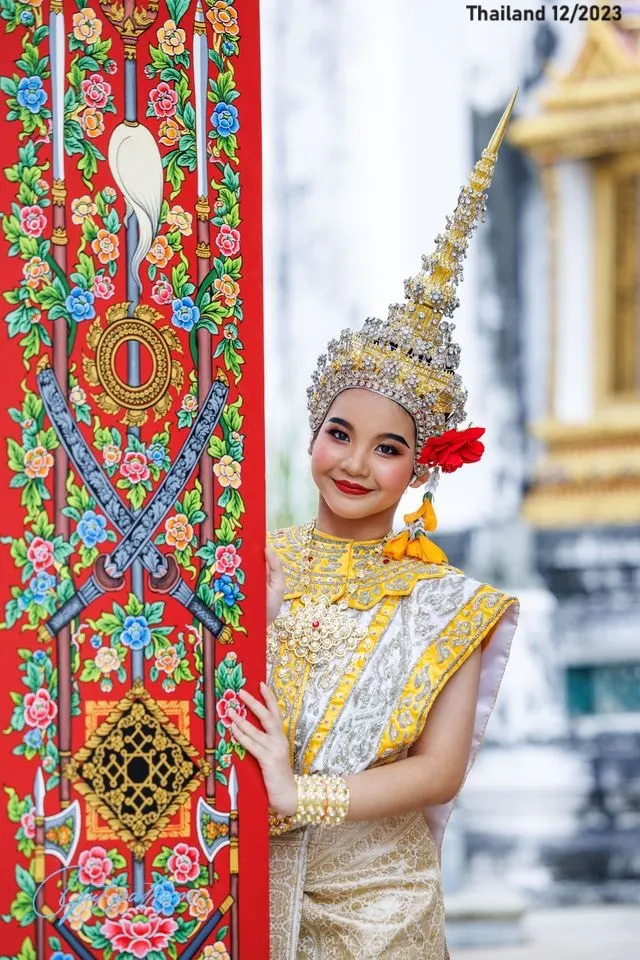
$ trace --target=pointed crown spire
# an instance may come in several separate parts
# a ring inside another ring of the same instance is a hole
[[[464,406],[467,395],[457,371],[461,349],[450,337],[455,325],[442,318],[451,318],[459,302],[456,294],[470,237],[486,211],[486,196],[517,95],[516,89],[489,142],[460,193],[454,213],[446,219],[445,229],[436,239],[433,254],[423,257],[420,273],[405,282],[405,303],[390,305],[387,322],[368,317],[361,331],[345,330],[327,345],[327,354],[320,357],[307,393],[311,430],[317,432],[334,398],[346,388],[365,388],[386,396],[402,405],[415,418],[417,437],[416,458],[427,439],[463,422],[466,417]],[[416,462],[416,474],[424,473],[426,468]]]

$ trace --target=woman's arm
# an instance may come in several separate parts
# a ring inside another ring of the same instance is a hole
[[[406,758],[346,777],[350,795],[349,820],[377,819],[449,801],[456,795],[464,779],[471,745],[479,683],[481,656],[479,647],[447,683],[432,707],[423,731]],[[259,762],[272,809],[283,816],[292,816],[297,807],[297,788],[289,762],[289,748],[282,726],[282,719],[275,696],[265,684],[261,684],[265,705],[243,690],[238,695],[260,721],[262,730],[229,709],[233,735]]]
[[[391,816],[429,805],[445,804],[456,796],[465,777],[472,740],[480,674],[481,652],[478,647],[447,683],[436,699],[420,736],[405,758],[346,777],[350,795],[350,805],[347,820],[368,820]]]

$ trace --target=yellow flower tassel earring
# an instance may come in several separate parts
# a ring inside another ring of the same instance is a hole
[[[435,468],[427,484],[427,488],[420,506],[417,510],[404,515],[404,521],[407,526],[401,532],[386,543],[383,549],[383,554],[397,560],[405,556],[416,558],[428,563],[441,564],[448,562],[446,554],[430,538],[428,534],[436,530],[437,524],[436,514],[433,505],[433,498],[439,477],[439,469]]]

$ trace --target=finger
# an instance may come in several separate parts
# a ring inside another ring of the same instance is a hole
[[[263,747],[241,730],[238,726],[236,722],[232,722],[230,729],[233,739],[257,760],[261,764],[265,762],[267,755]]]
[[[274,693],[266,683],[262,682],[260,684],[260,690],[265,700],[266,705],[272,715],[277,718],[280,723],[282,722],[282,713],[277,699]]]
[[[236,725],[244,734],[263,746],[267,746],[267,734],[260,730],[247,720],[239,715],[235,710],[229,708],[228,714]]]
[[[238,697],[242,700],[257,718],[261,722],[262,726],[266,729],[273,725],[273,716],[266,706],[245,690],[241,689],[238,693]]]

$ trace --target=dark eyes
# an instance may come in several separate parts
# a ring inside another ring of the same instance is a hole
[[[338,428],[330,428],[327,432],[337,440],[340,442],[344,442],[349,440],[349,435],[344,431]],[[386,456],[394,456],[399,455],[398,449],[392,445],[383,443],[378,445],[378,449]]]

